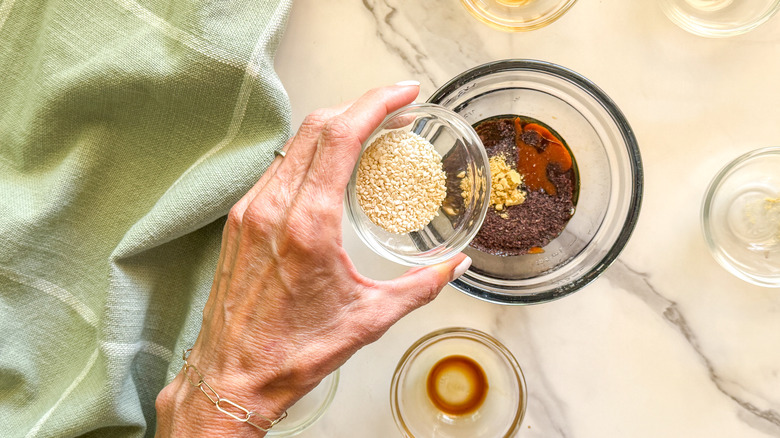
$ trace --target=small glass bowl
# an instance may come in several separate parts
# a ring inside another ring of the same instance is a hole
[[[488,437],[512,437],[519,429],[526,411],[527,393],[525,378],[519,365],[509,350],[492,336],[478,330],[453,326],[433,332],[416,341],[400,359],[392,378],[390,395],[392,412],[396,424],[405,437],[473,438]],[[429,397],[427,391],[427,382],[430,371],[440,360],[453,355],[468,357],[481,367],[487,379],[487,392],[484,400],[475,411],[460,415],[452,415],[439,410]]]
[[[272,428],[267,434],[268,437],[290,437],[298,435],[311,426],[322,417],[329,407],[334,399],[339,382],[340,376],[340,371],[338,369],[323,379],[318,386],[304,396],[288,409],[288,416]]]
[[[766,287],[780,287],[780,147],[771,147],[753,151],[739,157],[720,170],[709,185],[702,204],[701,217],[704,238],[713,257],[727,270],[736,276],[750,283]]]
[[[705,37],[726,37],[744,34],[769,20],[780,8],[780,0],[659,0],[660,7],[671,21],[688,32]]]
[[[490,176],[487,155],[477,134],[468,122],[453,112],[433,104],[413,104],[402,108],[388,116],[363,144],[363,152],[379,136],[390,131],[401,130],[415,133],[428,140],[442,157],[442,162],[446,177],[447,195],[436,217],[421,230],[404,234],[391,233],[371,221],[366,215],[359,204],[356,193],[357,165],[349,182],[345,199],[347,216],[361,240],[376,253],[392,261],[409,266],[431,265],[448,259],[459,253],[472,239],[481,226],[489,204]],[[462,175],[468,175],[467,197],[462,196],[464,189],[461,185]]]
[[[455,288],[483,300],[503,304],[529,304],[545,302],[563,297],[582,288],[603,273],[618,256],[628,241],[638,219],[643,191],[643,168],[636,138],[625,117],[616,105],[601,89],[584,77],[568,69],[548,62],[522,59],[497,61],[479,66],[458,75],[434,93],[429,100],[461,115],[472,125],[495,116],[512,115],[531,117],[551,127],[567,142],[579,170],[579,194],[575,212],[560,235],[543,248],[544,253],[513,256],[497,256],[468,247],[463,250],[474,261],[466,273],[451,283]]]
[[[461,0],[462,4],[474,17],[488,25],[500,30],[512,32],[530,31],[541,28],[555,21],[571,8],[577,0]]]

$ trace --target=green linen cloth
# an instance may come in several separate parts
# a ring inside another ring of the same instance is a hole
[[[0,437],[153,436],[155,429],[155,395],[181,368],[181,351],[194,341],[216,265],[224,216],[232,205],[257,181],[289,134],[289,100],[273,68],[273,57],[289,14],[290,0],[0,0]]]

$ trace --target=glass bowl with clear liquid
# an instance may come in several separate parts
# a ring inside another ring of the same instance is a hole
[[[769,20],[780,8],[780,0],[659,0],[659,5],[670,20],[685,30],[694,34],[707,37],[727,37],[743,34],[755,28]]]
[[[705,240],[712,255],[723,267],[736,276],[746,281],[763,287],[780,287],[780,147],[771,147],[753,151],[739,157],[721,169],[710,184],[705,195],[701,212],[702,227]]]

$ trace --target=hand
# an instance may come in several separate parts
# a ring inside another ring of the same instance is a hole
[[[364,141],[389,113],[413,101],[420,88],[400,85],[371,90],[352,104],[316,111],[305,119],[297,134],[285,146],[286,158],[277,158],[256,185],[230,210],[224,231],[219,263],[210,295],[204,310],[202,327],[189,359],[220,395],[269,418],[276,418],[362,347],[378,339],[392,324],[411,311],[431,301],[447,283],[467,269],[471,261],[463,254],[436,266],[413,269],[393,281],[376,281],[359,275],[342,246],[341,224],[344,192]],[[201,433],[258,436],[259,430],[221,414],[181,373],[158,397],[158,435],[197,436]]]

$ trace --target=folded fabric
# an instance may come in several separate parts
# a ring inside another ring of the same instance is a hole
[[[273,68],[273,57],[290,11],[290,0],[230,0],[207,2],[191,0],[60,0],[36,1],[4,0],[0,4],[0,434],[5,437],[94,436],[153,436],[155,427],[154,397],[181,367],[180,352],[195,340],[216,265],[224,216],[232,205],[254,184],[273,159],[273,151],[289,137],[289,100]]]

